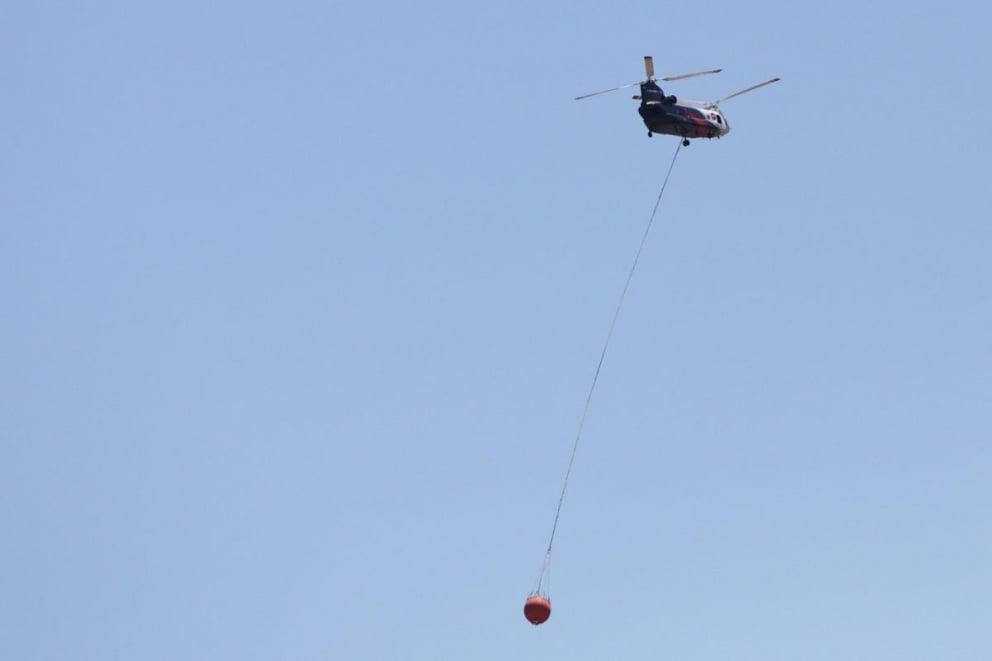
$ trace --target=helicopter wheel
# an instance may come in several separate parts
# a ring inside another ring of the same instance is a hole
[[[684,138],[682,142],[682,144],[684,147],[688,147],[690,144],[690,142],[688,138]]]
[[[653,132],[649,130],[647,135],[648,135],[649,138],[653,137]]]

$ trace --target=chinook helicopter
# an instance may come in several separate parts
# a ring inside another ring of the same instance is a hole
[[[656,81],[652,56],[644,56],[646,80],[575,97],[578,100],[640,85],[640,94],[632,97],[641,102],[638,111],[648,130],[648,137],[652,137],[654,133],[683,137],[683,146],[690,145],[689,138],[719,138],[730,132],[730,124],[719,108],[720,103],[778,81],[777,77],[739,91],[715,101],[703,102],[677,98],[673,95],[667,96]],[[709,70],[664,77],[656,80],[668,82],[718,73],[723,69]]]

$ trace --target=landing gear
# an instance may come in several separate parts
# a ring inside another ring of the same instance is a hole
[[[649,138],[653,137],[653,132],[649,130],[647,134]]]
[[[683,147],[688,147],[690,144],[690,142],[688,138],[684,138],[682,142]]]

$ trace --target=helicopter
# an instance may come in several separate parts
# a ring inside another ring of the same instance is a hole
[[[667,82],[720,73],[722,68],[664,77],[656,80],[652,56],[644,56],[646,80],[575,97],[578,100],[640,85],[640,94],[631,97],[641,102],[638,111],[648,130],[648,137],[652,137],[654,133],[665,134],[682,137],[684,146],[690,146],[689,138],[719,138],[729,133],[731,126],[719,107],[720,103],[754,90],[779,81],[777,77],[752,86],[712,102],[703,102],[677,98],[674,94],[667,96],[655,80]]]

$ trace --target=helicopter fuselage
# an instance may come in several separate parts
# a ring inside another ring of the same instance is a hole
[[[679,136],[685,138],[719,138],[729,133],[730,127],[726,119],[719,110],[685,105],[670,101],[666,100],[643,102],[638,110],[649,132]]]
[[[729,133],[729,125],[718,108],[712,107],[699,107],[686,104],[679,104],[675,96],[666,96],[661,88],[652,79],[640,84],[641,91],[639,112],[650,134],[655,133],[674,135],[686,138],[717,138]]]

